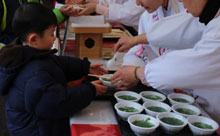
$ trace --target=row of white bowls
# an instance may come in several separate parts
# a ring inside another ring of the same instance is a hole
[[[164,108],[167,112],[170,112],[171,110],[178,114],[183,115],[181,116],[188,117],[192,115],[190,115],[184,114],[177,111],[176,109],[182,108],[186,108],[194,111],[197,113],[194,115],[200,115],[201,111],[196,107],[192,105],[184,103],[178,102],[173,102],[171,98],[177,98],[173,95],[178,96],[178,98],[184,98],[185,100],[187,96],[188,97],[188,95],[181,94],[174,94],[169,95],[170,101],[173,105],[172,104],[172,109],[168,104],[161,102],[163,101],[167,98],[162,94],[156,92],[150,91],[145,91],[140,93],[140,95],[134,92],[130,91],[119,91],[114,94],[114,96],[116,99],[118,103],[114,105],[117,112],[122,118],[122,119],[127,121],[127,118],[132,114],[137,114],[142,112],[143,110],[144,109],[147,114],[152,116],[155,117],[159,114],[159,112],[155,112],[151,110],[148,109],[148,107],[157,106],[155,107],[160,107]],[[131,106],[136,108],[140,111],[138,112],[125,112],[118,109],[119,107],[123,107],[126,106]],[[142,96],[145,95],[150,95],[148,94],[159,96],[162,98],[164,98],[159,101],[151,100],[144,97]],[[122,96],[124,95],[128,95],[138,98],[135,100],[125,100],[118,97]],[[145,104],[141,105],[138,103],[137,103],[141,98],[141,96],[144,103]],[[191,102],[194,102],[194,99],[192,99]],[[192,97],[190,96],[189,96],[190,99]],[[181,97],[179,96],[181,95]]]
[[[149,99],[145,98],[144,95],[153,95],[158,96],[163,99],[157,100],[155,100],[158,101],[162,102],[166,100],[166,96],[160,93],[153,91],[143,91],[138,94],[138,93],[130,91],[119,91],[114,94],[115,99],[116,97],[117,102],[126,101],[128,101],[128,100],[124,100],[119,98],[119,96],[125,95],[129,95],[138,98],[135,100],[130,100],[129,101],[138,102],[141,98],[143,102],[151,101],[156,101]],[[194,98],[188,95],[184,94],[172,93],[174,94],[169,94],[168,97],[169,102],[170,100],[171,105],[177,104],[181,104],[183,102],[178,102],[172,99],[177,98],[181,98],[186,100],[189,102],[186,104],[193,104],[195,100],[194,99]]]
[[[200,109],[195,106],[187,104],[176,104],[171,107],[167,104],[162,102],[154,101],[148,101],[146,102],[142,105],[138,103],[134,102],[124,101],[123,102],[119,102],[115,104],[114,108],[115,108],[118,114],[123,120],[127,121],[127,118],[132,115],[134,114],[138,114],[145,110],[145,114],[146,113],[151,116],[155,117],[162,112],[157,112],[147,109],[150,107],[161,107],[165,109],[167,113],[168,112],[171,112],[171,110],[175,113],[180,115],[186,118],[192,116],[197,116],[201,114],[201,113]],[[189,109],[197,113],[192,115],[187,114],[183,114],[183,113],[176,111],[178,110],[175,110],[180,108],[184,108]],[[133,107],[137,109],[139,111],[137,112],[128,112],[122,111],[118,108],[124,107],[126,106],[129,107]]]
[[[177,112],[176,113],[168,112],[157,113],[149,110],[149,111],[153,113],[149,113],[147,110],[149,109],[145,108],[142,108],[144,107],[138,103],[134,102],[120,102],[115,104],[115,108],[117,112],[117,113],[123,120],[128,121],[129,124],[132,130],[138,135],[148,134],[151,133],[160,125],[161,127],[164,131],[165,132],[169,134],[173,134],[177,133],[187,125],[188,122],[190,128],[194,135],[210,135],[215,132],[218,128],[219,127],[217,123],[213,120],[205,117],[194,115],[188,116],[187,121],[186,118],[179,114],[182,114]],[[159,120],[165,117],[171,117],[176,118],[184,122],[184,124],[182,125],[176,126],[167,124]],[[147,120],[145,119],[150,118],[150,123],[154,123],[154,127],[150,128],[146,128],[135,126],[135,125],[131,123],[136,120]],[[207,124],[212,125],[213,129],[203,129],[196,127],[191,124],[194,122],[202,122]],[[139,111],[137,112],[127,112],[119,110],[120,107],[124,107],[125,106],[134,107]],[[171,106],[174,107],[180,107],[184,106],[185,105],[178,104]],[[143,110],[144,109],[146,109],[145,110],[149,115],[140,114]],[[142,105],[146,105],[153,102],[146,102]],[[160,104],[159,103],[165,104],[164,103],[160,102],[154,102]],[[153,115],[157,115],[156,116],[157,119],[154,118]],[[188,105],[186,103],[185,106],[191,106],[193,105]]]
[[[133,115],[128,118],[128,122],[133,132],[137,135],[147,135],[153,132],[160,126],[162,130],[166,133],[171,134],[175,134],[182,130],[187,124],[188,124],[191,131],[192,131],[193,135],[212,135],[219,127],[219,125],[214,121],[213,120],[206,117],[198,116],[192,116],[187,118],[187,119],[182,116],[175,113],[168,112],[164,112],[157,115],[157,117],[155,118],[151,116],[143,114],[137,114]],[[160,120],[165,117],[171,117],[176,118],[182,121],[184,123],[181,125],[176,126],[174,125],[170,125]],[[150,118],[149,122],[153,124],[154,126],[150,128],[145,128],[137,126],[132,123],[133,122],[136,120],[147,120],[145,119]],[[195,122],[204,122],[207,124],[208,124],[212,125],[213,129],[201,129],[191,124]]]

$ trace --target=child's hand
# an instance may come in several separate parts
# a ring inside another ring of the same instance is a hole
[[[97,81],[92,81],[91,84],[93,84],[96,88],[97,95],[100,95],[106,93],[107,89],[107,87],[100,84],[103,82],[100,80],[95,80]]]
[[[102,66],[104,65],[102,64],[91,64],[90,67],[89,71],[91,74],[100,75],[106,74],[109,72],[101,67]]]

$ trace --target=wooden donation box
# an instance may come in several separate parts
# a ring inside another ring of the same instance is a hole
[[[111,25],[108,23],[104,23],[104,16],[82,16],[78,17],[71,17],[70,20],[70,29],[69,27],[70,32],[76,33],[75,40],[75,56],[80,58],[84,58],[86,57],[90,59],[101,58],[102,54],[102,53],[103,33],[107,33],[111,32]]]

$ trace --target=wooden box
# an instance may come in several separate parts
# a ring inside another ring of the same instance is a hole
[[[80,58],[84,58],[86,57],[90,59],[91,59],[101,58],[102,54],[102,51],[103,33],[107,33],[111,32],[111,27],[109,24],[109,27],[71,27],[70,25],[70,32],[72,32],[76,33],[75,44],[75,56]]]

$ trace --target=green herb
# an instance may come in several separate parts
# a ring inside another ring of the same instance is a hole
[[[161,107],[153,106],[149,107],[146,108],[148,109],[155,112],[167,112],[167,110]]]
[[[145,121],[149,121],[151,119],[149,117],[145,119]]]
[[[144,95],[142,96],[148,99],[155,100],[162,100],[162,98],[156,95]]]
[[[136,100],[138,98],[128,95],[122,95],[118,97],[121,99],[126,100]]]
[[[189,101],[185,99],[181,98],[173,98],[174,101],[185,103],[189,103]]]
[[[131,123],[133,124],[140,127],[146,128],[150,128],[154,127],[154,124],[150,123],[149,120],[150,119],[145,119],[147,120],[136,120]]]
[[[162,122],[163,120],[163,122],[168,124],[171,125],[176,125],[177,126],[185,124],[184,123],[184,122],[178,119],[171,117],[165,117],[161,119]]]
[[[212,129],[214,128],[210,125],[200,122],[195,122],[191,124],[199,128],[206,129]]]
[[[198,114],[196,112],[190,109],[184,108],[179,108],[175,110],[177,111],[184,114],[193,115]]]
[[[135,108],[126,106],[124,107],[120,107],[119,110],[127,112],[138,112],[139,110]]]

